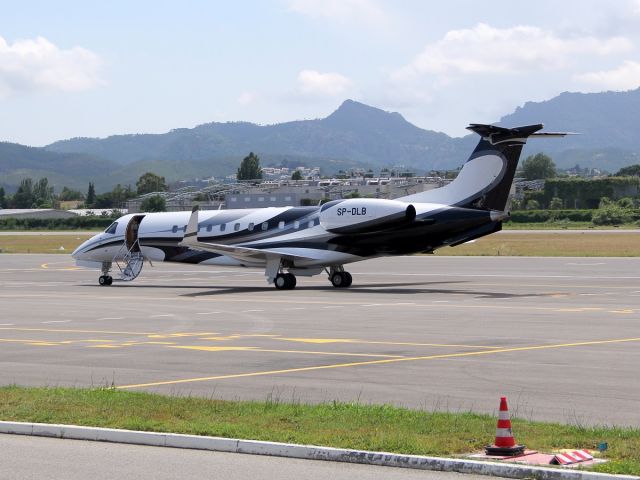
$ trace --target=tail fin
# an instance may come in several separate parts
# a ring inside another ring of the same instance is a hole
[[[396,200],[411,202],[434,203],[487,210],[504,211],[508,196],[522,149],[529,136],[564,136],[564,133],[535,133],[544,128],[542,124],[532,125],[513,128],[506,128],[482,124],[471,124],[468,129],[480,135],[481,139],[455,180],[444,187],[400,198]]]

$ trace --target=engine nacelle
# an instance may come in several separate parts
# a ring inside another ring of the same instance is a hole
[[[416,211],[413,205],[394,200],[372,199],[346,199],[329,202],[323,205],[319,217],[321,226],[331,233],[358,234],[384,230],[396,227],[412,222],[416,216]]]

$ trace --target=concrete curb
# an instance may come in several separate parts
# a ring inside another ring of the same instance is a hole
[[[0,421],[0,433],[49,437],[65,439],[84,440],[192,449],[285,457],[291,458],[321,460],[428,470],[478,474],[520,479],[531,478],[542,480],[611,480],[615,479],[640,480],[639,476],[613,475],[577,470],[566,470],[558,468],[539,467],[469,460],[353,450],[305,445],[177,434],[148,432],[66,425],[14,422]]]

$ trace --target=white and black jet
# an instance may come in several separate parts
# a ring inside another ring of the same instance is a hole
[[[128,214],[118,219],[104,231],[80,245],[72,254],[79,265],[101,268],[100,285],[112,284],[110,273],[115,264],[122,280],[132,280],[138,276],[145,261],[164,261],[211,265],[240,266],[264,268],[267,281],[279,289],[294,289],[297,276],[313,276],[325,271],[334,287],[342,288],[351,286],[352,276],[343,268],[346,264],[383,256],[403,255],[421,252],[429,253],[444,246],[454,246],[502,230],[502,221],[510,215],[505,211],[509,192],[523,146],[530,136],[564,136],[564,133],[537,133],[544,126],[540,124],[507,129],[491,125],[471,124],[468,129],[480,135],[480,141],[454,181],[444,187],[391,200],[358,198],[331,201],[319,207],[280,207],[202,211]]]

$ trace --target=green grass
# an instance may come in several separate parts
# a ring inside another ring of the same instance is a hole
[[[0,420],[71,424],[78,425],[214,436],[329,446],[333,447],[437,456],[461,455],[482,449],[485,444],[492,443],[495,434],[496,417],[471,413],[449,413],[413,410],[386,405],[370,405],[338,402],[310,405],[294,402],[288,403],[272,399],[260,402],[215,400],[200,398],[171,397],[147,393],[117,391],[113,389],[30,388],[9,386],[0,388]],[[537,450],[551,451],[563,448],[584,448],[595,450],[599,442],[608,441],[609,447],[606,456],[611,462],[594,467],[596,471],[640,475],[640,429],[593,427],[535,422],[514,418],[512,422],[517,441]]]
[[[633,232],[604,232],[596,234],[586,234],[582,232],[533,232],[525,234],[519,234],[515,232],[504,231],[499,234],[485,236],[472,243],[463,244],[452,248],[446,247],[436,251],[437,256],[529,256],[552,257],[636,257],[640,256],[640,234]]]
[[[14,235],[0,235],[0,253],[52,253],[69,254],[79,245],[93,236],[93,234],[79,233],[70,233],[67,235],[22,235],[18,234]]]

